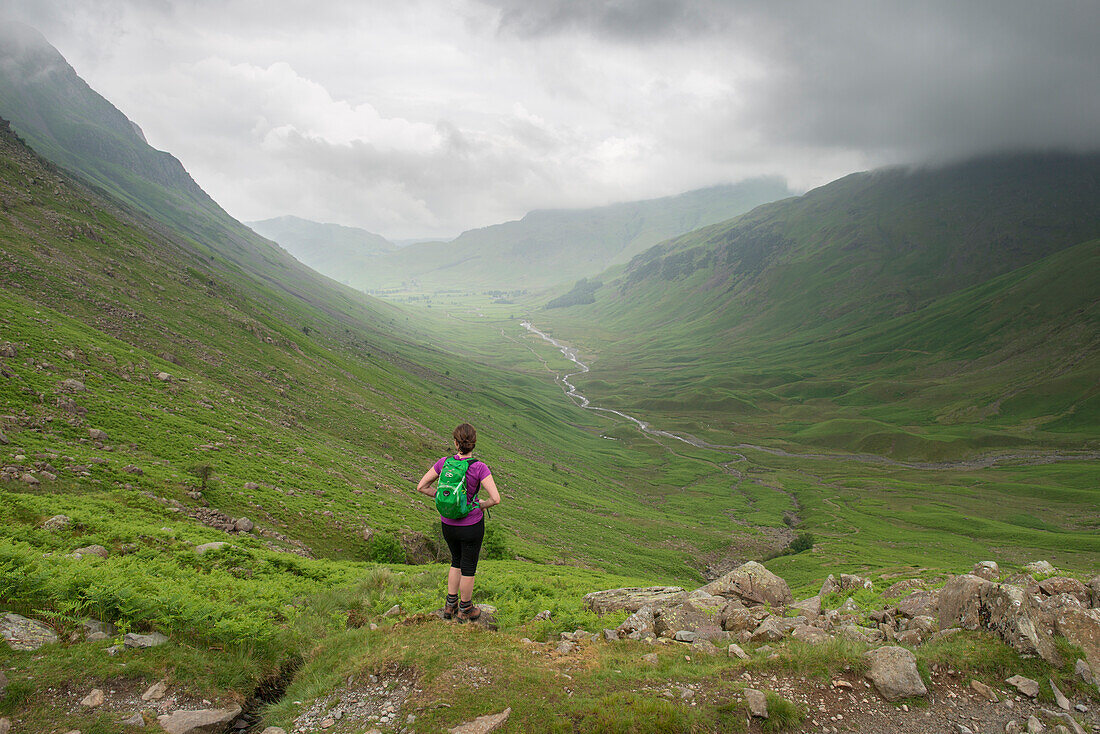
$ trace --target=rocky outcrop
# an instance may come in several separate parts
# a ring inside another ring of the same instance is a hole
[[[1071,643],[1081,648],[1085,655],[1094,680],[1100,680],[1100,609],[1067,609],[1055,617],[1055,629],[1058,634],[1064,637]]]
[[[178,710],[170,714],[159,716],[158,721],[163,729],[170,734],[220,734],[242,711],[241,707],[234,705],[228,708],[219,709],[191,710],[193,711]]]
[[[770,604],[775,607],[786,606],[794,600],[787,583],[757,562],[751,561],[700,588],[708,593],[717,596],[736,598],[747,604]]]
[[[586,608],[600,615],[619,610],[634,612],[645,606],[655,609],[679,605],[687,599],[687,592],[681,587],[653,586],[651,587],[630,587],[593,592],[585,595],[583,602]]]
[[[864,654],[869,666],[866,676],[886,701],[895,701],[906,698],[927,696],[928,691],[918,672],[915,655],[905,648],[889,646],[875,649]]]
[[[1038,583],[1038,587],[1043,594],[1050,596],[1062,594],[1067,594],[1075,598],[1083,604],[1089,604],[1091,595],[1088,587],[1079,580],[1067,577],[1055,576],[1043,580]]]
[[[981,561],[976,564],[970,574],[987,580],[993,580],[1000,575],[1000,569],[998,564],[994,561]]]
[[[1020,587],[990,582],[972,575],[963,575],[950,580],[940,595],[938,616],[940,628],[955,626],[970,630],[985,629],[996,633],[1021,654],[1036,654],[1052,664],[1059,664],[1053,641],[1037,602]]]

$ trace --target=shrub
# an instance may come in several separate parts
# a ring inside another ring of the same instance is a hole
[[[487,524],[483,544],[483,555],[486,559],[495,560],[504,560],[510,557],[507,541],[507,534],[501,527],[495,524]]]
[[[796,554],[813,548],[814,543],[814,539],[813,535],[807,532],[799,534],[789,545],[789,549],[792,554]]]
[[[402,564],[406,562],[406,556],[405,551],[398,540],[392,535],[384,533],[376,533],[369,543],[369,553],[371,561],[382,563],[391,563]]]

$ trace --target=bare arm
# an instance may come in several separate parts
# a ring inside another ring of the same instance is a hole
[[[435,497],[435,492],[431,489],[431,485],[433,485],[440,475],[435,471],[434,466],[426,472],[417,485],[417,491],[428,496]]]
[[[481,480],[481,487],[485,489],[489,495],[489,499],[487,500],[479,496],[478,501],[478,506],[483,509],[497,505],[501,503],[501,496],[496,486],[492,474]]]

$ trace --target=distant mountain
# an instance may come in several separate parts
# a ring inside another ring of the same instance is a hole
[[[348,272],[357,272],[372,269],[376,256],[397,250],[395,245],[381,236],[363,229],[328,223],[320,223],[290,215],[259,221],[245,223],[256,232],[280,245],[301,262],[313,269],[338,281],[346,281]]]
[[[508,289],[544,287],[596,274],[612,265],[625,262],[648,247],[670,237],[742,214],[761,204],[790,196],[791,192],[781,179],[763,178],[703,189],[669,197],[579,210],[536,210],[517,220],[465,232],[453,241],[418,243],[384,256],[367,271],[348,276],[348,283],[365,288],[411,287],[426,290],[449,289]]]
[[[289,254],[231,217],[201,189],[174,156],[149,146],[137,125],[91,88],[77,74],[56,49],[35,30],[15,22],[0,25],[0,116],[9,120],[14,130],[39,154],[138,211],[190,237],[203,257],[212,258],[219,269],[244,271],[296,297],[323,303],[332,311],[342,309],[331,300],[350,298],[366,304],[361,296],[338,295],[335,284],[299,263]]]
[[[594,396],[608,404],[640,405],[738,432],[809,442],[844,449],[934,457],[987,447],[1048,442],[1053,445],[1100,439],[1100,183],[1100,155],[1048,154],[997,155],[938,168],[882,170],[848,176],[797,198],[767,205],[732,221],[701,229],[646,250],[621,270],[600,275],[597,290],[562,298],[569,306],[545,312],[547,322],[599,355],[589,376]]]

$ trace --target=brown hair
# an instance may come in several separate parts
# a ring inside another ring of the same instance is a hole
[[[476,431],[473,426],[467,423],[462,423],[454,429],[453,437],[458,446],[460,453],[467,453],[472,452],[476,444]]]

